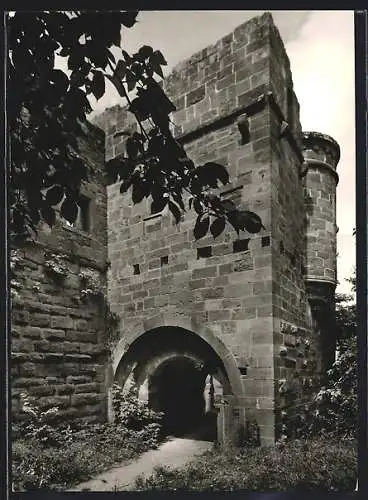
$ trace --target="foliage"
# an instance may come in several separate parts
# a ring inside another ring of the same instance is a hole
[[[35,400],[23,394],[23,413],[28,417],[17,423],[13,423],[12,465],[13,471],[13,490],[20,491],[43,488],[54,489],[64,489],[79,482],[86,480],[118,463],[135,458],[141,453],[157,446],[160,438],[160,427],[157,422],[157,415],[144,414],[140,421],[147,424],[139,426],[139,430],[134,430],[123,424],[123,416],[115,423],[91,424],[76,420],[69,423],[63,422],[56,406],[45,411],[41,409]]]
[[[12,300],[16,300],[20,297],[18,291],[21,287],[20,283],[16,278],[16,274],[17,268],[21,265],[23,260],[18,250],[11,249],[9,261],[10,265],[10,288],[11,296]]]
[[[151,429],[153,436],[157,438],[157,443],[160,435],[163,413],[155,411],[149,408],[148,402],[139,400],[137,396],[137,388],[135,384],[132,384],[126,392],[118,384],[114,384],[112,389],[113,403],[114,419],[115,423],[119,424],[127,428],[136,431],[140,431],[143,429]]]
[[[194,232],[196,240],[209,232],[215,237],[223,232],[227,220],[236,231],[244,230],[257,234],[263,226],[258,214],[238,209],[230,200],[221,200],[216,188],[229,182],[229,175],[225,166],[212,162],[197,166],[187,156],[183,147],[173,136],[170,129],[170,114],[176,109],[155,77],[163,78],[162,66],[167,64],[161,52],[145,44],[135,54],[128,54],[121,46],[121,30],[134,26],[139,12],[91,12],[18,12],[7,18],[8,42],[8,61],[9,111],[8,120],[11,133],[9,174],[10,236],[26,236],[42,220],[52,227],[56,220],[55,206],[60,204],[60,215],[72,224],[77,219],[80,185],[88,179],[89,171],[80,154],[80,141],[86,133],[83,125],[92,109],[89,96],[99,99],[104,95],[106,78],[112,83],[137,122],[139,132],[118,131],[118,135],[126,136],[126,155],[107,162],[107,172],[113,181],[121,180],[121,193],[131,188],[132,201],[137,204],[145,198],[151,199],[151,213],[159,212],[167,206],[178,223],[185,211],[184,195],[189,197],[189,209],[193,208],[197,214]],[[67,61],[68,71],[59,70],[56,58]],[[116,60],[111,47],[121,48],[122,59]],[[133,90],[136,97],[130,97]]]
[[[57,422],[59,410],[58,407],[54,406],[47,409],[42,409],[27,393],[22,393],[21,396],[23,419],[17,423],[13,422],[13,433],[15,436],[19,435],[26,439],[34,440],[38,442],[40,446],[46,447],[49,446],[63,446],[70,443],[70,427],[66,426],[57,430],[55,423]]]
[[[214,491],[219,490],[225,491],[242,490],[256,491],[285,490],[308,490],[317,489],[324,490],[353,491],[355,486],[357,461],[356,441],[347,440],[327,440],[319,439],[310,441],[295,441],[288,443],[281,447],[263,448],[232,448],[225,450],[214,450],[203,455],[185,467],[177,470],[159,467],[153,475],[146,479],[141,478],[136,481],[136,490]]]
[[[356,273],[355,270],[353,274],[349,279],[345,280],[350,283],[353,294],[336,294],[336,318],[337,338],[339,342],[356,336],[357,332],[356,303],[355,299],[356,287]]]
[[[106,317],[106,346],[111,354],[120,339],[120,332],[118,327],[120,323],[120,319],[119,315],[112,311],[108,303],[106,305],[106,313],[105,311]]]
[[[103,286],[98,272],[90,269],[85,269],[79,273],[79,277],[82,287],[80,291],[80,296],[82,300],[86,300],[89,298],[99,300],[103,308],[103,312],[106,322],[106,329],[105,334],[106,346],[109,352],[111,353],[120,338],[120,332],[118,328],[120,321],[119,316],[111,310],[108,299],[104,292]]]
[[[357,385],[357,353],[356,338],[349,338],[341,343],[341,349],[337,359],[329,371],[326,386],[322,387],[308,408],[305,420],[301,429],[301,434],[308,437],[321,435],[334,437],[338,436],[347,437],[356,437],[358,418]]]
[[[350,296],[342,295],[337,295],[336,300],[336,321],[337,335],[338,343],[345,340],[356,336],[357,323],[356,316],[356,303],[351,301]]]
[[[346,437],[356,437],[356,430],[358,422],[357,379],[357,338],[356,305],[353,301],[355,295],[338,294],[336,298],[336,331],[338,343],[338,349],[335,363],[327,373],[326,382],[316,395],[311,404],[307,408],[300,423],[300,435],[307,437],[315,436]],[[353,293],[355,290],[356,278],[355,274],[348,280],[352,286]]]
[[[92,297],[99,297],[104,296],[102,285],[98,276],[98,272],[87,269],[79,273],[79,278],[81,282],[83,287],[80,292],[81,298]]]
[[[46,253],[45,256],[46,259],[44,263],[45,271],[52,276],[57,280],[64,280],[67,276],[69,274],[69,270],[65,260],[66,260],[66,256],[61,254],[51,253]]]

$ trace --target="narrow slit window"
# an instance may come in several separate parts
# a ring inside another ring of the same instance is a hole
[[[248,239],[243,239],[241,240],[237,240],[233,242],[233,253],[236,253],[249,250],[248,245],[250,240]]]
[[[161,259],[161,267],[166,266],[164,265],[168,265],[168,256],[162,256]]]
[[[210,246],[206,246],[208,247],[202,247],[197,249],[197,259],[201,258],[205,258],[213,256],[212,255],[212,247]]]
[[[283,254],[284,254],[284,245],[283,241],[280,241],[280,253]]]
[[[261,243],[262,247],[266,247],[270,246],[270,236],[264,236],[266,237],[262,237]]]
[[[140,273],[140,265],[138,264],[134,264],[133,267],[133,274],[135,275],[139,275]]]
[[[86,197],[81,197],[78,204],[80,209],[80,228],[84,231],[89,231],[90,229],[90,201],[91,200]]]

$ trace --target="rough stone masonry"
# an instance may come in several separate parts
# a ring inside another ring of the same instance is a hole
[[[42,298],[22,289],[22,307],[13,307],[13,400],[18,404],[17,393],[24,388],[47,398],[45,404],[59,401],[70,415],[86,418],[104,418],[109,409],[111,384],[116,381],[123,385],[135,380],[141,398],[167,413],[169,423],[175,424],[183,414],[187,422],[198,422],[203,410],[203,391],[212,390],[218,440],[223,442],[255,428],[261,444],[270,444],[285,433],[293,433],[308,401],[334,356],[334,294],[336,283],[336,168],[340,153],[338,144],[330,137],[316,132],[302,132],[299,117],[299,104],[294,93],[289,61],[279,34],[269,13],[246,22],[212,46],[207,47],[176,67],[164,83],[165,90],[176,106],[174,133],[196,164],[214,160],[228,167],[231,183],[222,189],[222,196],[236,201],[239,207],[254,211],[261,216],[266,229],[256,236],[244,233],[239,236],[229,227],[217,238],[207,237],[195,242],[193,234],[194,216],[189,211],[177,226],[167,211],[151,216],[148,203],[132,204],[130,194],[120,195],[118,182],[104,188],[99,177],[89,187],[99,193],[94,234],[69,231],[67,241],[72,255],[89,249],[89,266],[101,256],[98,267],[103,282],[107,255],[111,265],[107,273],[108,297],[111,309],[120,316],[120,337],[110,358],[97,350],[103,346],[104,324],[97,311],[67,302],[75,295],[77,284],[69,279],[54,296],[50,284],[45,282]],[[126,110],[115,105],[97,117],[93,123],[105,131],[105,160],[124,154],[124,137],[115,137],[114,133],[135,125]],[[38,258],[31,271],[25,269],[24,279],[31,284],[41,272]],[[92,140],[98,165],[102,165],[103,146]],[[47,245],[58,241],[56,229],[49,237]],[[244,136],[241,123],[249,123],[249,137]],[[107,197],[107,238],[103,220]],[[91,144],[84,149],[89,157]]]

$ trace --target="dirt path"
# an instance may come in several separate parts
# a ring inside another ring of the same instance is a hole
[[[183,466],[197,456],[212,448],[213,444],[208,441],[200,441],[191,439],[179,438],[174,438],[161,445],[158,449],[145,452],[142,456],[135,461],[127,465],[118,466],[98,475],[92,480],[79,484],[68,491],[112,491],[133,490],[135,479],[141,475],[146,477],[150,475],[155,467],[159,465],[164,466],[169,466],[173,468],[177,468]]]

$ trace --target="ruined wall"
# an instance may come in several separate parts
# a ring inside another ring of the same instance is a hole
[[[90,199],[89,216],[90,221],[88,231],[68,226],[59,218],[55,227],[51,230],[45,226],[40,228],[39,235],[35,240],[15,249],[12,253],[12,283],[11,340],[12,355],[11,364],[13,417],[17,418],[21,405],[20,394],[24,392],[36,397],[39,404],[45,407],[59,405],[64,416],[94,420],[103,418],[106,412],[105,381],[106,357],[105,340],[106,325],[103,306],[93,297],[83,297],[82,290],[89,286],[80,277],[81,272],[92,274],[100,286],[101,291],[106,293],[106,274],[107,244],[106,221],[106,191],[102,176],[104,161],[104,134],[95,127],[90,126],[87,138],[81,144],[82,155],[93,171],[87,184],[83,186],[82,193]],[[47,261],[56,262],[55,255],[61,256],[61,264],[68,271],[64,279],[60,279],[47,269]]]

